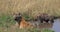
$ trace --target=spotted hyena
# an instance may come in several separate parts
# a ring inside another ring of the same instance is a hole
[[[54,19],[55,17],[44,13],[42,15],[41,13],[38,17],[38,18],[42,24],[43,22],[43,21],[47,23],[50,21],[52,23],[54,23]]]

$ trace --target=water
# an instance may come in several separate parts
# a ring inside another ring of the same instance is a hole
[[[53,25],[52,29],[56,32],[60,32],[60,19],[53,20],[55,21],[53,24]]]

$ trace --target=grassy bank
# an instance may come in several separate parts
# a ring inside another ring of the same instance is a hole
[[[45,32],[53,32],[53,30],[47,29],[42,30],[37,28],[33,28],[27,29],[28,28],[22,29],[18,29],[20,28],[16,27],[15,23],[16,23],[11,15],[7,14],[9,15],[5,14],[2,14],[0,17],[0,32],[42,32],[40,31]]]
[[[19,29],[15,28],[14,29],[13,26],[14,28],[15,23],[17,23],[13,20],[13,16],[12,16],[14,12],[17,13],[19,12],[23,14],[23,15],[27,20],[30,16],[31,19],[36,16],[40,13],[45,13],[50,14],[56,16],[60,16],[60,0],[0,0],[0,32],[12,32],[10,31],[15,32],[19,30],[20,31]],[[45,32],[47,30],[45,29],[43,32]],[[13,29],[12,31],[12,28],[13,28]],[[22,29],[21,31],[23,31]],[[48,31],[50,31],[49,29]],[[3,31],[4,30],[6,31]],[[34,31],[35,31],[35,30],[34,29]],[[31,32],[31,31],[30,30],[30,32]]]

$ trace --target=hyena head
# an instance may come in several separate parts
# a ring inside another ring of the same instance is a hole
[[[16,14],[14,15],[14,19],[20,26],[20,23],[22,19],[22,17],[21,13]]]

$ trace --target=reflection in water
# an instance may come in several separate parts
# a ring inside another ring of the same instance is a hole
[[[60,19],[56,19],[54,23],[53,22],[53,26],[52,29],[56,32],[60,32]]]

